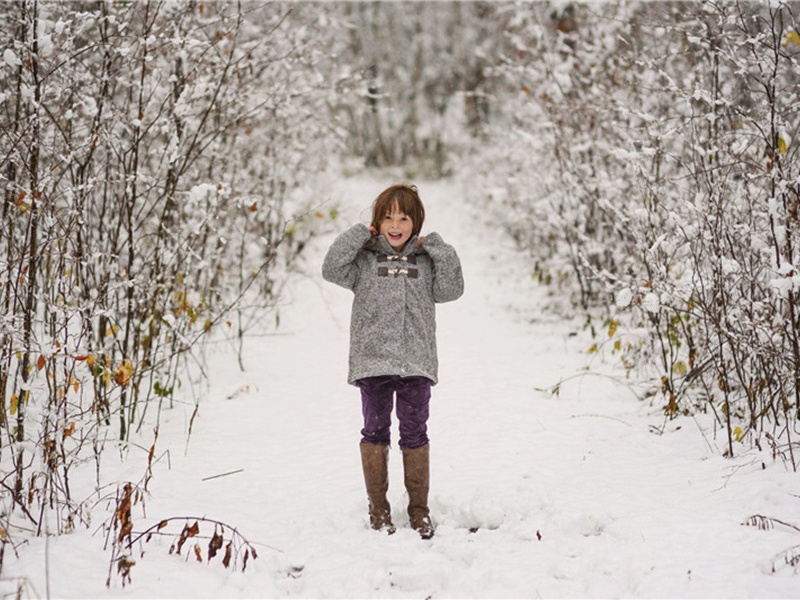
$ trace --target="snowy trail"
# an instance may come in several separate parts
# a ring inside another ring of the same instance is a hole
[[[259,558],[242,574],[167,555],[168,543],[151,542],[133,572],[128,588],[102,588],[107,567],[97,553],[81,561],[70,549],[82,534],[53,541],[49,550],[51,587],[58,597],[526,597],[793,597],[800,588],[789,567],[770,575],[771,557],[800,541],[796,532],[779,528],[766,532],[740,525],[750,514],[759,513],[798,522],[798,477],[752,453],[732,461],[724,460],[691,419],[671,421],[664,436],[653,435],[648,425],[663,425],[656,410],[636,400],[626,387],[597,376],[573,377],[556,396],[535,391],[582,372],[590,342],[577,324],[560,321],[544,311],[548,293],[530,280],[523,257],[481,214],[463,207],[456,183],[419,183],[428,214],[424,231],[438,231],[458,249],[465,271],[466,296],[437,310],[441,383],[433,389],[430,432],[432,453],[431,511],[439,529],[428,543],[407,528],[399,448],[391,449],[389,498],[398,532],[390,537],[368,529],[358,450],[360,410],[358,391],[345,383],[351,293],[321,281],[319,264],[333,234],[317,240],[307,260],[307,276],[292,287],[277,334],[250,339],[244,353],[245,372],[239,371],[233,350],[222,345],[212,349],[210,394],[202,403],[187,447],[185,439],[192,406],[179,407],[165,415],[159,445],[172,450],[157,466],[147,506],[148,523],[167,516],[204,515],[236,526],[249,540],[262,544]],[[334,200],[341,203],[340,228],[367,218],[370,201],[390,182],[365,178],[345,181]],[[43,582],[41,557],[22,559],[14,569]],[[239,473],[203,481],[207,477],[242,469]],[[79,581],[71,576],[78,567],[84,574]]]

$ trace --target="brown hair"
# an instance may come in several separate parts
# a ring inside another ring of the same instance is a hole
[[[398,207],[399,211],[409,216],[412,221],[412,236],[420,234],[425,216],[425,211],[415,185],[400,184],[392,186],[380,193],[373,204],[372,227],[379,232],[381,221],[391,212],[394,205]]]

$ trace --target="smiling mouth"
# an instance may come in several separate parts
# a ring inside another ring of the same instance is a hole
[[[397,240],[401,238],[402,236],[402,234],[396,233],[390,233],[388,234],[391,240]]]

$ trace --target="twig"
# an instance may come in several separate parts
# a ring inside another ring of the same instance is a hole
[[[236,470],[207,477],[201,479],[201,481],[206,481],[230,475],[239,473],[244,471],[244,469],[240,469]]]
[[[637,400],[642,400],[642,397],[635,391],[631,385],[611,375],[608,375],[591,371],[578,373],[565,378],[561,379],[555,384],[551,386],[543,388],[539,387],[534,387],[535,391],[544,392],[559,395],[561,385],[574,379],[592,375],[608,379],[613,382],[628,388],[631,393],[635,396]]]
[[[800,528],[796,525],[786,522],[776,518],[771,517],[767,517],[760,514],[756,514],[749,517],[745,523],[750,525],[757,524],[762,522],[771,523],[776,523],[797,531],[800,532]]]
[[[0,485],[7,489],[11,494],[15,504],[20,507],[20,508],[24,513],[31,521],[33,524],[38,526],[38,522],[31,514],[28,510],[22,503],[17,501],[14,497],[14,490],[2,481],[0,481]]]
[[[586,413],[588,414],[584,414],[572,415],[572,419],[580,417],[590,417],[603,418],[616,421],[629,427],[633,426],[631,424],[618,418],[611,416],[599,414],[592,414]]]

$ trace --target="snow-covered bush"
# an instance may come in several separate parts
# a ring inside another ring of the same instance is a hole
[[[369,166],[403,165],[411,177],[437,177],[451,170],[448,160],[452,152],[469,144],[471,135],[478,131],[488,116],[487,94],[491,87],[488,68],[497,58],[497,49],[503,40],[498,34],[503,22],[503,5],[479,2],[347,2],[334,4],[332,11],[347,29],[346,43],[338,49],[343,84],[351,95],[335,107],[345,133],[345,145],[348,151],[359,157]]]
[[[3,62],[0,66],[0,180],[4,189],[0,232],[0,464],[4,473],[1,514],[5,523],[14,512],[40,533],[42,510],[53,508],[59,533],[87,517],[80,503],[90,492],[75,493],[70,475],[74,466],[95,460],[100,485],[100,454],[108,437],[127,441],[133,431],[157,422],[162,403],[170,402],[185,361],[209,331],[230,329],[246,307],[269,307],[319,218],[307,216],[314,175],[321,169],[330,128],[323,116],[333,94],[319,71],[330,63],[318,34],[320,11],[312,5],[171,1],[152,3],[18,1],[1,5]]]
[[[789,3],[608,3],[533,4],[516,7],[506,32],[514,50],[500,69],[509,85],[504,119],[496,124],[482,186],[492,188],[518,242],[531,250],[539,276],[559,283],[584,312],[604,317],[603,337],[628,368],[642,367],[654,377],[669,415],[696,409],[713,410],[727,434],[729,452],[749,433],[757,444],[764,436],[796,465],[795,442],[800,394],[800,321],[797,309],[798,216],[798,60],[797,6]]]

